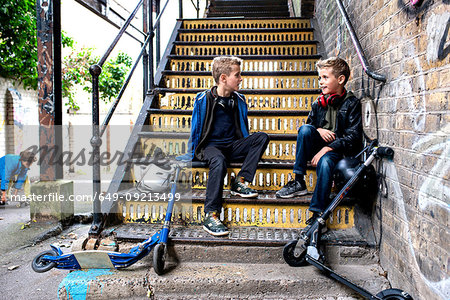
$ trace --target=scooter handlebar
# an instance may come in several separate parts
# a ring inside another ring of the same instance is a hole
[[[386,157],[389,158],[393,157],[394,153],[394,150],[392,148],[388,147],[378,147],[377,150],[377,154],[382,157]]]

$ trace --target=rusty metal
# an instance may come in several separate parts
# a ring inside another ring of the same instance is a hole
[[[243,75],[241,86],[242,89],[265,89],[288,90],[303,90],[318,89],[319,85],[317,75],[302,75],[287,75],[283,76],[265,75],[266,76],[256,75],[252,76],[248,75]],[[191,75],[186,73],[182,75],[168,75],[164,77],[166,87],[172,89],[179,89],[183,88],[190,89],[208,89],[214,86],[214,79],[209,75]]]
[[[276,247],[283,246],[288,242],[299,238],[299,231],[295,229],[268,228],[248,227],[232,227],[231,232],[228,238],[216,238],[207,233],[200,226],[174,226],[170,233],[170,240],[177,244],[201,244],[210,245],[257,246]],[[323,241],[329,245],[360,246],[366,247],[375,245],[368,244],[367,240],[355,228],[351,228],[337,231],[331,230],[322,236]],[[141,242],[160,229],[160,225],[124,224],[115,229],[117,234],[116,239],[124,241]]]
[[[319,94],[313,91],[289,91],[290,93],[273,93],[270,94],[269,91],[262,91],[262,94],[251,93],[251,90],[242,90],[239,91],[245,95],[249,112],[254,111],[266,111],[266,112],[274,110],[293,111],[309,111],[313,102],[317,98]],[[160,107],[163,109],[192,110],[196,94],[195,92],[191,93],[183,92],[168,92],[163,95],[160,93]]]
[[[97,250],[100,243],[100,240],[96,238],[88,238],[86,239],[85,239],[82,245],[82,249],[85,250]]]
[[[297,133],[299,127],[306,123],[307,116],[301,116],[299,112],[299,116],[283,116],[282,114],[273,116],[248,116],[249,126],[249,130],[252,132],[262,131],[268,133],[284,133],[288,134]],[[191,121],[191,114],[182,114],[180,110],[180,114],[171,113],[163,114],[164,113],[156,114],[152,114],[150,118],[150,123],[154,131],[181,132],[189,132]]]
[[[306,44],[298,42],[285,42],[288,44],[273,45],[275,44],[260,44],[262,45],[247,44],[241,43],[230,43],[229,47],[225,47],[228,45],[209,44],[205,43],[191,44],[176,44],[174,52],[177,55],[231,55],[235,56],[248,55],[313,55],[317,54],[317,45],[314,43]]]
[[[266,168],[263,164],[256,172],[254,179],[249,185],[252,188],[259,191],[276,191],[282,188],[288,182],[294,178],[294,174],[292,172],[292,168],[290,169],[286,166],[280,169],[276,166]],[[205,189],[208,177],[209,168],[193,168],[192,172],[193,178],[192,187],[198,189]],[[317,178],[314,170],[307,170],[305,177],[307,188],[309,192],[313,192]],[[225,177],[225,188],[230,188],[232,178],[236,176],[241,169],[237,167],[231,167],[227,169],[227,173]],[[291,167],[294,167],[291,162]],[[278,164],[282,166],[282,163]]]
[[[39,129],[39,142],[41,154],[40,161],[40,180],[47,181],[59,179],[63,178],[63,168],[61,163],[53,161],[51,157],[59,157],[62,152],[62,133],[61,129],[62,121],[62,101],[61,78],[61,25],[60,18],[61,14],[59,1],[45,0],[37,2],[37,37],[38,59],[38,85]]]
[[[276,201],[266,201],[266,203],[256,203],[249,201],[245,204],[242,200],[236,203],[230,202],[225,197],[221,216],[221,220],[228,226],[246,226],[265,227],[288,228],[305,228],[306,222],[312,214],[308,211],[309,203],[298,203],[283,204]],[[133,223],[160,224],[164,221],[164,217],[167,206],[167,202],[160,201],[154,202],[142,201],[125,201],[123,205],[123,215],[125,223]],[[183,201],[175,203],[173,214],[173,222],[180,224],[191,225],[200,225],[203,221],[203,203]],[[352,228],[354,225],[354,208],[351,206],[340,206],[334,210],[327,224],[330,229],[341,229]]]
[[[275,19],[253,18],[239,19],[232,19],[224,21],[223,19],[215,19],[207,18],[209,19],[191,20],[185,20],[183,28],[186,29],[240,29],[251,28],[258,29],[281,28],[295,28],[299,29],[304,28],[310,28],[311,26],[309,19],[303,19],[289,18],[283,19],[279,18]]]
[[[293,31],[289,32],[277,30],[273,32],[263,31],[258,30],[258,32],[237,32],[233,30],[229,32],[223,32],[223,30],[217,30],[193,32],[194,31],[181,32],[179,36],[179,41],[184,42],[228,42],[251,41],[259,42],[264,41],[264,42],[295,41],[314,41],[313,29],[309,29],[305,32],[301,29],[304,32],[297,32]]]
[[[315,64],[317,62],[317,58],[284,58],[277,56],[276,57],[266,58],[243,58],[243,63],[241,66],[241,72],[264,71],[276,72],[285,71],[317,71]],[[190,58],[185,56],[181,57],[173,56],[170,63],[170,70],[175,71],[206,71],[211,72],[212,58],[202,58],[198,57],[194,58]]]

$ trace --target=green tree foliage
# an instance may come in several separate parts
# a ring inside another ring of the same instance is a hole
[[[103,67],[99,79],[99,83],[100,99],[104,100],[105,102],[109,102],[118,95],[123,84],[125,80],[127,74],[132,64],[132,58],[125,53],[119,52],[116,58],[106,62]],[[91,92],[92,85],[85,86],[85,91]]]
[[[0,76],[7,78],[12,78],[22,81],[27,88],[37,88],[37,51],[36,28],[36,11],[35,0],[0,0]]]
[[[37,55],[36,6],[35,0],[0,0],[0,77],[12,78],[23,82],[25,87],[37,89],[37,65],[38,59]],[[91,77],[89,71],[89,67],[100,59],[92,54],[93,48],[87,48],[75,49],[73,39],[62,33],[62,46],[71,48],[71,53],[63,59],[62,66],[63,97],[67,100],[66,105],[76,110],[80,109],[75,98],[75,85],[81,85],[85,91],[91,91]],[[119,53],[117,57],[105,63],[99,81],[100,99],[107,102],[117,95],[125,79],[126,74],[131,66],[132,60],[126,53]]]
[[[66,105],[75,110],[79,110],[79,106],[76,100],[76,93],[75,88],[77,85],[82,86],[84,91],[92,92],[92,78],[89,72],[89,67],[99,61],[99,57],[92,55],[94,48],[86,48],[76,49],[73,40],[63,34],[62,42],[64,47],[70,47],[70,53],[64,57],[62,64],[62,72],[63,76],[62,81],[63,97],[67,100]],[[100,99],[108,103],[117,96],[124,82],[126,74],[129,70],[133,59],[123,52],[119,52],[116,58],[109,60],[103,65],[102,72],[99,78],[99,87]]]

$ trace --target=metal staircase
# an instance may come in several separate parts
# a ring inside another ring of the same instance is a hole
[[[306,120],[311,104],[319,94],[317,75],[315,64],[320,57],[317,53],[317,42],[309,19],[297,18],[260,18],[211,18],[217,16],[230,16],[217,9],[225,2],[244,8],[247,1],[212,1],[208,11],[208,19],[179,20],[155,76],[156,89],[147,96],[125,151],[130,154],[126,163],[117,169],[108,193],[117,193],[119,198],[117,202],[103,201],[101,212],[111,214],[116,213],[124,224],[116,229],[116,238],[126,240],[142,240],[148,234],[160,228],[163,219],[166,203],[162,201],[151,202],[129,195],[139,195],[135,188],[133,169],[157,146],[170,155],[180,155],[186,153],[193,105],[196,93],[212,87],[211,64],[213,57],[220,55],[235,55],[243,59],[241,93],[245,95],[249,109],[249,127],[251,132],[263,131],[269,134],[271,141],[262,159],[251,187],[259,191],[258,199],[246,199],[230,195],[228,190],[231,176],[238,173],[241,163],[230,163],[225,181],[224,208],[221,217],[232,230],[229,238],[214,238],[201,230],[206,183],[208,176],[208,168],[204,162],[192,162],[192,170],[185,170],[182,176],[185,188],[192,186],[192,192],[174,206],[174,224],[181,224],[172,229],[172,240],[176,242],[211,244],[230,244],[262,246],[279,246],[298,237],[298,228],[303,228],[309,216],[308,208],[311,195],[290,199],[276,199],[275,192],[291,179],[295,153],[297,130]],[[332,229],[324,238],[330,244],[373,245],[372,240],[362,233],[355,217],[355,207],[350,199],[335,211],[327,227]],[[315,170],[311,167],[307,172],[306,179],[309,191],[313,191],[316,180]],[[267,5],[267,1],[250,1],[263,5]]]
[[[287,0],[277,0],[273,1],[265,0],[249,0],[245,1],[241,0],[211,0],[207,12],[207,18],[222,17],[289,17],[288,2]]]

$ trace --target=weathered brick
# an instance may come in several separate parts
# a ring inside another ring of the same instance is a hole
[[[446,68],[446,69],[441,70],[437,73],[439,73],[439,80],[438,87],[442,88],[448,86],[450,83],[450,68]]]
[[[443,92],[433,92],[435,93],[427,94],[426,97],[426,107],[427,111],[437,111],[439,112],[444,111],[448,109],[448,94]]]
[[[439,114],[428,114],[426,115],[425,128],[425,132],[434,132],[438,131],[441,127],[440,125],[441,115]]]
[[[449,203],[450,199],[443,191],[449,186],[449,174],[444,174],[440,179],[430,172],[439,163],[443,148],[437,150],[439,144],[448,141],[448,133],[442,132],[450,122],[450,117],[448,103],[450,79],[450,55],[443,60],[429,61],[427,57],[430,38],[427,31],[428,19],[443,12],[446,6],[442,3],[431,3],[426,12],[416,16],[406,12],[410,10],[407,4],[400,6],[398,1],[364,1],[348,1],[353,18],[358,19],[355,24],[370,66],[383,74],[387,74],[388,80],[379,94],[372,83],[368,86],[361,75],[354,73],[354,80],[351,84],[353,89],[359,92],[368,93],[377,103],[378,130],[380,143],[394,147],[396,152],[394,160],[397,175],[387,173],[388,197],[378,204],[383,209],[381,230],[383,238],[380,255],[381,263],[388,271],[393,283],[397,282],[419,299],[434,299],[438,297],[430,290],[414,274],[423,271],[415,269],[415,259],[409,252],[408,240],[409,236],[420,245],[414,246],[415,252],[431,260],[421,264],[430,266],[425,272],[432,272],[436,278],[443,278],[445,272],[449,273],[449,252],[444,245],[448,245],[448,234],[443,237],[442,229],[448,229],[450,216],[447,208],[433,204],[433,199]],[[353,72],[359,63],[348,37],[344,42],[341,53],[347,58],[351,58]],[[323,20],[323,24],[328,24],[327,28],[336,28],[335,15],[328,14]],[[419,194],[420,188],[431,179],[441,182],[423,190],[424,194]],[[334,46],[337,30],[327,29],[328,37]],[[437,149],[424,155],[431,146]],[[441,133],[442,137],[429,135],[437,132]],[[318,5],[324,5],[325,0],[318,0]],[[376,133],[376,130],[366,128],[367,132]],[[374,219],[374,224],[380,225],[379,219]],[[425,201],[430,201],[427,206]]]

